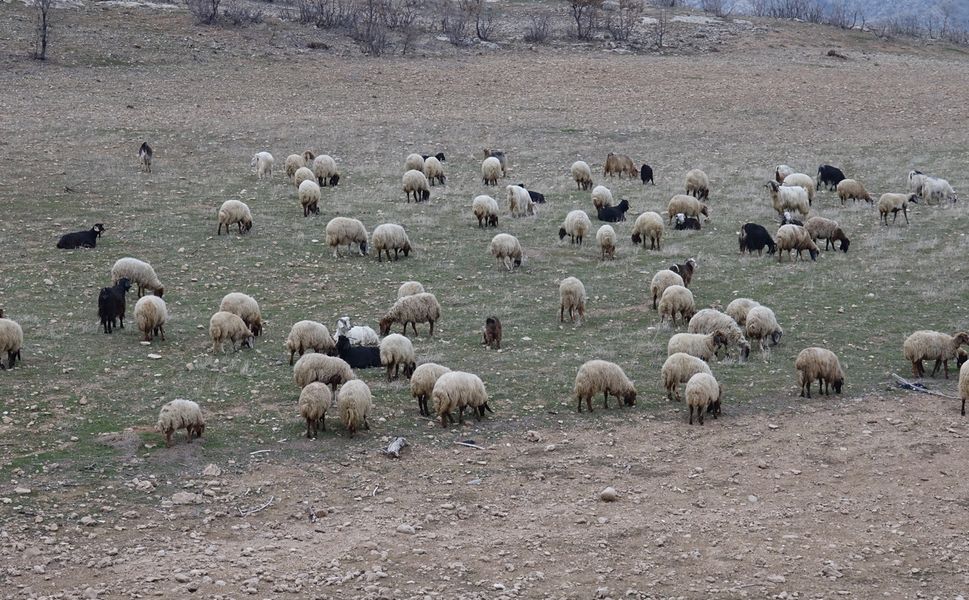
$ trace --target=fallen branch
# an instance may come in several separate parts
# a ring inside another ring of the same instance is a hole
[[[946,398],[950,399],[959,400],[958,397],[949,395],[926,388],[923,384],[910,382],[894,373],[892,375],[897,382],[898,387],[911,391],[921,392],[927,394]]]
[[[258,455],[259,454],[271,452],[273,450],[267,449],[265,450],[260,450],[249,452],[250,456]]]
[[[487,448],[469,442],[455,441],[454,444],[464,446],[481,450],[487,450]]]
[[[396,437],[391,442],[386,449],[382,450],[382,453],[393,458],[400,458],[400,453],[403,448],[409,445],[405,438],[401,437]]]
[[[254,514],[263,510],[271,505],[274,499],[274,496],[271,496],[267,502],[261,506],[257,508],[244,511],[240,508],[237,508],[240,514],[240,517],[245,517]]]

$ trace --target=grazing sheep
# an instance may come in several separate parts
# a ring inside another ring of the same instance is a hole
[[[341,334],[345,336],[350,340],[352,346],[379,346],[380,339],[376,331],[369,326],[361,325],[352,325],[351,321],[349,316],[343,316],[337,320],[336,328],[333,338],[335,342]]]
[[[601,260],[615,259],[616,239],[616,231],[609,225],[602,225],[598,230],[596,234],[596,239],[599,244],[601,251]]]
[[[690,258],[684,264],[675,264],[670,266],[669,270],[680,275],[683,280],[683,286],[688,288],[692,280],[693,274],[697,270],[698,264],[694,258]]]
[[[289,365],[293,365],[296,352],[302,357],[306,351],[311,350],[320,353],[332,354],[336,351],[334,342],[327,327],[319,322],[308,320],[300,320],[293,325],[285,341],[285,347],[290,353]]]
[[[892,226],[897,219],[897,214],[899,211],[903,212],[906,224],[910,224],[907,215],[907,205],[909,202],[918,204],[918,197],[916,194],[894,193],[885,193],[880,196],[878,205],[881,221],[887,226],[889,225],[887,219],[889,213],[893,214]]]
[[[833,387],[836,394],[841,394],[844,381],[844,373],[836,355],[829,350],[818,347],[810,347],[800,351],[795,360],[795,368],[801,397],[811,398],[811,384],[816,380],[819,386],[818,393],[829,394],[829,386]]]
[[[346,244],[350,253],[353,243],[359,244],[359,252],[361,256],[367,255],[368,235],[364,226],[359,220],[345,217],[335,217],[328,222],[325,229],[327,245],[333,249],[333,258],[339,258],[339,247]]]
[[[380,348],[368,346],[352,346],[350,341],[345,335],[339,335],[336,344],[336,352],[340,359],[344,360],[351,368],[356,369],[376,368],[382,366]]]
[[[487,157],[482,163],[481,168],[482,180],[484,185],[491,185],[496,186],[501,175],[502,174],[500,161],[494,157]]]
[[[777,234],[778,260],[780,263],[786,250],[790,261],[791,259],[791,250],[795,250],[799,261],[802,257],[801,254],[803,250],[808,250],[812,261],[815,261],[819,253],[819,249],[812,240],[810,235],[804,227],[789,224],[779,227]]]
[[[752,341],[759,342],[761,347],[762,351],[767,351],[769,345],[773,346],[778,344],[783,334],[783,329],[779,326],[774,313],[770,308],[760,305],[750,308],[747,314],[745,326],[747,338]]]
[[[722,347],[725,351],[729,343],[726,334],[719,330],[709,334],[679,333],[672,336],[668,342],[668,356],[681,352],[701,359],[709,363]]]
[[[502,326],[500,321],[497,317],[489,316],[486,320],[485,324],[482,329],[483,339],[483,345],[487,346],[492,349],[500,349],[502,336]]]
[[[293,368],[294,382],[300,389],[315,381],[331,386],[331,391],[335,392],[337,386],[355,378],[354,373],[346,362],[339,358],[317,353],[307,353],[298,360]]]
[[[298,197],[301,205],[304,211],[304,217],[308,217],[310,213],[319,215],[320,211],[318,205],[321,198],[321,189],[315,180],[307,180],[300,183],[298,190]]]
[[[686,385],[685,392],[689,413],[689,424],[693,425],[693,416],[695,411],[700,425],[704,425],[704,416],[705,412],[711,412],[716,420],[721,412],[721,405],[723,388],[711,374],[703,373],[697,373],[690,378]]]
[[[673,285],[684,286],[684,281],[681,275],[668,269],[664,269],[657,272],[654,276],[651,281],[650,289],[652,297],[652,305],[653,309],[657,309],[657,302],[667,288]]]
[[[629,204],[627,200],[621,199],[618,205],[604,207],[597,209],[597,217],[600,221],[609,222],[620,222],[626,220],[625,214],[629,208]]]
[[[373,407],[372,397],[369,387],[363,381],[354,379],[343,384],[337,395],[337,407],[341,420],[351,437],[361,428],[370,431],[368,417]]]
[[[518,186],[524,188],[522,189],[527,189],[528,193],[533,203],[540,203],[544,204],[546,201],[544,194],[526,188],[525,183],[519,183]]]
[[[122,278],[113,287],[105,287],[100,290],[98,300],[98,314],[104,333],[109,334],[113,331],[114,323],[116,319],[120,320],[120,328],[124,328],[124,320],[126,305],[126,293],[131,287],[130,281],[126,278]]]
[[[961,408],[961,415],[966,416],[965,408],[967,399],[969,399],[969,362],[965,362],[960,369],[959,386],[960,396],[962,401]]]
[[[244,203],[238,200],[228,200],[223,203],[218,211],[218,226],[217,235],[221,235],[222,228],[225,227],[227,235],[231,224],[237,224],[239,235],[243,234],[251,230],[253,225],[253,221],[251,212],[248,206]]]
[[[411,392],[413,397],[417,399],[421,416],[430,416],[427,401],[431,396],[436,382],[440,376],[451,371],[450,369],[435,363],[425,363],[416,367],[411,377]]]
[[[613,200],[613,196],[610,190],[606,186],[598,185],[592,191],[591,196],[593,204],[597,211],[602,208],[608,207],[612,206]]]
[[[813,204],[813,199],[815,195],[815,180],[808,175],[801,173],[793,173],[785,177],[782,186],[791,187],[801,187],[807,194],[809,206]]]
[[[318,429],[325,431],[325,414],[332,401],[332,393],[326,385],[318,382],[313,382],[303,388],[299,396],[298,407],[300,416],[305,419],[307,428],[306,435],[308,439],[317,437]]]
[[[254,341],[253,333],[240,316],[228,311],[220,310],[212,315],[210,319],[209,333],[213,343],[212,352],[225,353],[224,344],[226,340],[230,341],[233,351],[246,347],[252,348]],[[239,349],[235,346],[239,343]]]
[[[402,333],[406,334],[406,327],[409,322],[417,336],[416,323],[429,323],[429,336],[433,338],[434,323],[440,319],[441,307],[434,294],[424,292],[398,299],[381,320],[379,325],[380,333],[385,336],[390,333],[390,328],[393,323],[403,323],[403,329]]]
[[[429,201],[430,192],[428,180],[422,171],[416,170],[410,170],[405,172],[402,178],[403,188],[407,197],[407,202],[410,203],[412,193],[415,202]]]
[[[708,218],[708,207],[697,199],[691,196],[678,194],[673,196],[669,202],[667,210],[670,225],[676,215],[681,213],[685,215],[699,219],[700,214]]]
[[[414,170],[423,172],[424,162],[423,155],[416,153],[411,153],[406,157],[404,167],[405,171]]]
[[[631,239],[634,245],[642,244],[645,249],[645,239],[650,239],[650,249],[660,250],[662,237],[664,228],[662,218],[657,212],[649,211],[639,215],[634,223]]]
[[[3,311],[0,309],[0,359],[5,352],[7,356],[7,363],[6,367],[0,361],[0,369],[4,368],[11,369],[14,367],[17,360],[22,360],[21,352],[23,344],[23,331],[19,323],[11,319],[3,317]]]
[[[382,253],[386,253],[389,262],[390,259],[390,250],[394,249],[394,256],[393,260],[397,261],[401,252],[407,257],[412,249],[409,239],[403,227],[396,224],[382,224],[375,228],[370,241],[378,256],[378,261],[382,263]]]
[[[712,333],[720,330],[727,336],[729,344],[738,346],[740,360],[744,361],[749,357],[750,346],[741,328],[734,319],[718,310],[707,308],[699,311],[691,318],[688,328],[688,333]]]
[[[297,189],[306,181],[312,181],[318,185],[316,177],[312,170],[307,167],[300,167],[293,173],[292,179],[294,184]]]
[[[586,162],[580,160],[573,163],[571,167],[571,173],[572,177],[577,184],[577,188],[586,191],[592,189],[593,183],[591,170],[589,166]]]
[[[591,360],[584,363],[578,370],[575,380],[573,393],[577,400],[577,411],[582,413],[582,401],[585,400],[588,411],[593,413],[592,397],[601,392],[604,398],[604,408],[608,408],[608,398],[610,394],[619,400],[619,406],[634,406],[637,394],[634,384],[626,375],[621,367],[611,362],[600,360]]]
[[[95,248],[97,240],[105,230],[103,223],[97,223],[89,230],[76,232],[65,234],[58,240],[56,247],[59,249],[75,249],[80,247],[87,248]]]
[[[701,230],[701,225],[699,219],[692,217],[688,217],[682,213],[678,213],[675,217],[674,230]]]
[[[791,224],[800,226],[804,226],[804,221],[801,220],[793,216],[791,212],[785,210],[780,217],[780,225]]]
[[[758,302],[749,298],[737,298],[729,302],[724,312],[733,319],[739,326],[744,327],[746,324],[747,315],[752,307],[761,306]]]
[[[959,347],[963,345],[969,345],[969,332],[959,332],[951,336],[944,333],[928,330],[919,330],[910,335],[904,342],[903,349],[906,359],[912,363],[914,377],[924,377],[923,360],[936,360],[931,376],[935,376],[940,367],[940,362],[944,367],[945,378],[948,379],[948,361],[957,358]]]
[[[703,171],[698,169],[692,169],[686,173],[685,188],[686,194],[691,195],[696,198],[701,200],[709,198],[709,179]]]
[[[848,199],[859,200],[864,200],[869,202],[873,202],[873,197],[869,194],[861,183],[853,179],[845,179],[837,184],[836,188],[843,207]]]
[[[515,267],[520,267],[523,261],[524,256],[522,248],[517,238],[509,234],[502,233],[494,236],[490,244],[490,252],[495,258],[498,264],[503,264],[509,272]]]
[[[641,180],[644,186],[648,182],[655,185],[653,177],[653,170],[649,164],[643,164],[640,170],[640,174]]]
[[[930,177],[926,177],[923,182],[921,189],[921,197],[925,200],[926,204],[941,203],[947,200],[953,202],[957,202],[958,198],[954,190],[947,180],[939,178]]]
[[[517,217],[527,215],[536,215],[537,211],[529,193],[525,188],[515,185],[507,185],[506,189],[510,212],[513,217]]]
[[[188,443],[192,442],[193,437],[200,438],[204,432],[206,424],[199,405],[193,401],[182,399],[174,399],[161,407],[156,425],[156,431],[166,434],[165,447],[172,447],[172,435],[179,429],[186,429]]]
[[[423,173],[433,187],[437,182],[444,186],[446,179],[442,163],[435,157],[430,156],[424,160]]]
[[[139,153],[138,154],[140,162],[142,166],[142,170],[151,174],[151,164],[153,156],[153,150],[147,142],[143,142],[139,149]]]
[[[671,319],[675,327],[676,324],[676,316],[678,312],[686,323],[695,314],[696,310],[694,298],[692,293],[688,288],[678,285],[671,285],[665,289],[659,302],[658,306],[658,310],[661,317],[661,322],[665,320],[668,315]]]
[[[322,154],[313,158],[312,169],[318,183],[322,187],[331,186],[337,186],[340,178],[339,172],[335,161],[330,155]]]
[[[746,251],[752,254],[755,249],[760,257],[764,247],[768,247],[768,255],[772,255],[776,252],[777,246],[767,230],[761,225],[754,223],[747,223],[742,226],[739,238],[739,244],[741,255]]]
[[[259,179],[267,178],[271,178],[273,169],[274,159],[272,155],[268,152],[263,151],[254,154],[251,160],[250,167],[256,170]]]
[[[143,335],[143,341],[152,341],[155,336],[160,336],[162,341],[165,341],[164,329],[164,325],[168,319],[167,308],[164,300],[157,296],[144,296],[137,301],[134,310],[134,317],[139,329]]]
[[[292,178],[295,176],[296,171],[301,168],[305,168],[309,161],[310,165],[316,156],[310,151],[308,150],[300,154],[294,154],[288,155],[284,163],[287,177]]]
[[[416,356],[412,342],[403,335],[395,334],[389,334],[380,343],[379,350],[380,362],[385,366],[388,380],[399,378],[402,369],[405,378],[409,379],[416,368]],[[391,377],[392,367],[394,372]]]
[[[774,175],[774,179],[778,184],[782,183],[787,176],[796,172],[792,167],[785,165],[779,165],[775,168]]]
[[[587,298],[585,288],[581,281],[574,277],[567,277],[561,281],[559,288],[560,296],[560,322],[564,322],[564,314],[567,309],[571,320],[570,321],[575,322],[575,317],[574,313],[577,311],[580,323],[584,319],[585,307],[585,303]]]
[[[581,210],[573,210],[568,213],[565,220],[558,233],[560,241],[567,235],[570,237],[570,244],[577,244],[581,246],[583,241],[584,236],[588,233],[592,226],[591,221],[586,213]]]
[[[399,299],[408,296],[414,295],[419,293],[423,293],[426,291],[421,283],[417,281],[405,281],[398,289],[397,298]]]
[[[604,176],[611,176],[618,174],[621,180],[624,173],[631,178],[637,177],[637,170],[632,160],[626,155],[620,154],[616,154],[609,152],[607,156],[603,173]]]
[[[669,400],[682,401],[678,389],[678,383],[687,383],[696,373],[705,373],[713,376],[707,363],[701,359],[682,352],[678,352],[669,356],[664,363],[661,370],[661,378]]]
[[[804,227],[813,241],[820,239],[825,239],[825,249],[834,248],[836,242],[840,241],[840,250],[846,254],[851,243],[839,225],[837,221],[821,217],[812,217],[805,223]]]
[[[455,422],[451,412],[456,408],[459,412],[458,423],[463,423],[463,413],[466,408],[470,408],[478,421],[484,416],[485,409],[493,413],[488,405],[488,395],[483,383],[479,377],[473,374],[460,371],[450,371],[442,374],[437,378],[431,394],[437,416],[440,418],[442,427],[447,427],[448,421]]]
[[[126,257],[117,260],[114,264],[111,271],[112,283],[117,284],[120,279],[126,278],[137,285],[137,296],[141,297],[145,290],[151,290],[155,295],[160,297],[163,295],[164,289],[155,272],[149,263],[130,257]]]
[[[783,214],[785,210],[797,210],[801,215],[806,217],[810,210],[809,198],[806,191],[799,186],[782,186],[773,181],[768,181],[765,185],[769,192],[774,210],[779,214]]]
[[[483,151],[483,157],[486,159],[492,157],[498,159],[501,167],[502,176],[507,176],[507,159],[506,154],[503,150],[497,149],[493,150],[486,148]]]
[[[237,292],[233,292],[225,295],[221,301],[219,310],[230,312],[239,316],[250,330],[254,336],[260,336],[262,329],[261,311],[257,301],[249,295]]]
[[[498,218],[499,208],[495,199],[487,195],[479,195],[474,198],[472,205],[472,211],[478,222],[479,228],[486,227],[498,227]]]
[[[819,165],[816,181],[818,190],[822,185],[830,191],[836,189],[837,184],[846,179],[844,173],[839,169],[830,165]]]

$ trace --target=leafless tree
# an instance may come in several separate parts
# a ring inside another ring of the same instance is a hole
[[[37,33],[38,37],[37,42],[37,48],[33,56],[39,60],[46,60],[47,56],[47,50],[50,38],[50,34],[53,0],[36,0],[36,4],[38,15]]]
[[[635,27],[640,20],[643,8],[642,0],[619,0],[618,6],[614,11],[610,13],[606,21],[606,26],[613,38],[618,41],[625,41],[629,39]]]
[[[599,10],[603,4],[603,0],[568,0],[572,17],[575,23],[575,34],[578,39],[588,39],[593,35],[598,28]]]

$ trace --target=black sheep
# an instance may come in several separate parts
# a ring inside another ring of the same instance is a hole
[[[605,207],[597,209],[597,216],[600,221],[609,222],[618,222],[626,220],[625,214],[629,208],[629,204],[627,200],[623,199],[618,205]]]
[[[823,185],[829,190],[834,190],[840,182],[846,178],[843,172],[839,169],[830,165],[820,165],[818,171],[818,176],[817,180],[819,189]]]
[[[381,366],[380,351],[378,347],[360,346],[352,346],[349,339],[346,336],[340,335],[337,341],[336,348],[338,356],[353,368],[368,368]]]
[[[70,233],[62,236],[57,243],[57,248],[62,249],[75,249],[80,247],[91,248],[95,248],[97,240],[105,229],[103,223],[97,223],[90,230]]]
[[[688,217],[682,213],[677,213],[674,228],[676,230],[701,230],[701,223],[696,217]]]
[[[519,183],[518,186],[527,190],[533,203],[545,203],[546,201],[544,195],[538,192],[533,191],[527,189],[523,183]]]
[[[763,226],[753,223],[746,223],[742,227],[739,237],[739,244],[741,254],[746,250],[751,253],[756,250],[760,256],[764,247],[768,247],[768,255],[774,254],[777,248],[776,244],[767,230]]]
[[[442,152],[440,152],[433,156],[441,162],[446,162],[445,154]],[[426,160],[431,155],[421,155],[422,159]]]
[[[648,182],[655,185],[653,178],[653,171],[651,167],[647,164],[643,164],[640,171],[640,174],[643,185],[644,185]]]
[[[98,298],[98,314],[104,333],[109,334],[113,332],[114,324],[116,319],[120,319],[120,328],[124,328],[124,320],[126,304],[126,293],[132,287],[128,278],[121,278],[114,286],[101,288]]]

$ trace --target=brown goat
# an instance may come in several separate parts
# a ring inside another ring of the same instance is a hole
[[[632,178],[638,177],[638,172],[633,162],[628,156],[620,154],[608,153],[606,160],[603,175],[613,176],[614,174],[618,174],[621,180],[623,173]]]
[[[694,272],[697,267],[695,259],[691,258],[682,264],[675,264],[669,267],[670,270],[678,274],[683,278],[684,286],[688,288]]]

